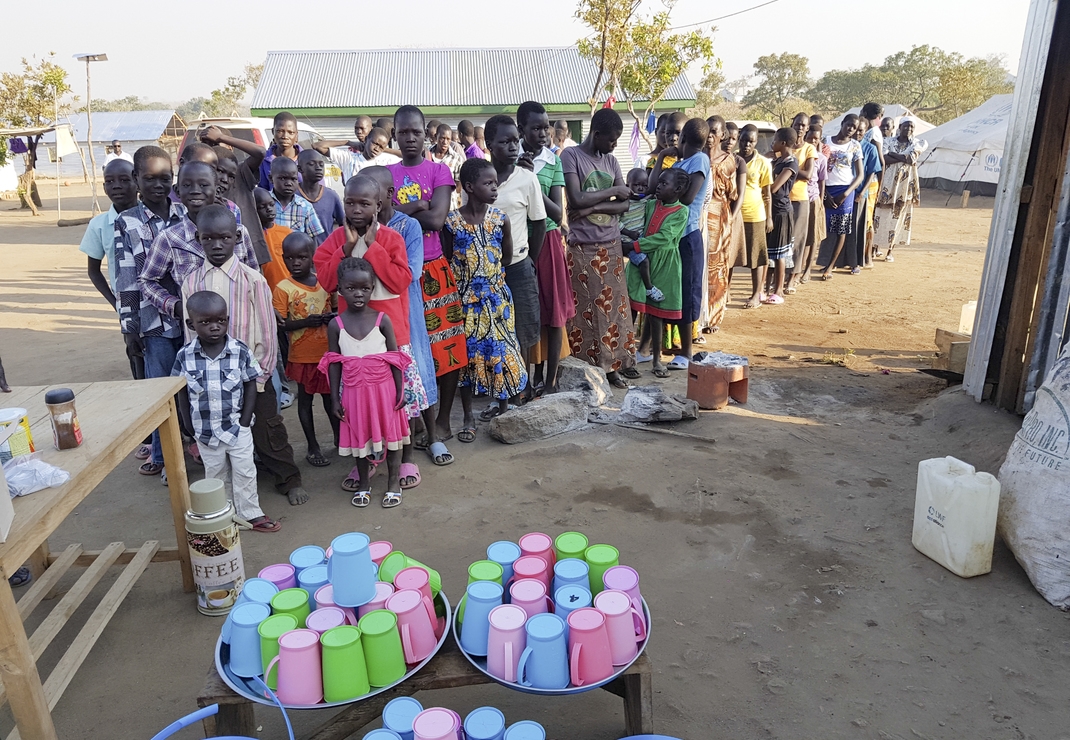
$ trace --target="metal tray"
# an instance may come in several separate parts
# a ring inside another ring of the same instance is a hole
[[[603,686],[621,676],[643,653],[649,641],[651,632],[651,614],[647,603],[643,597],[642,601],[644,614],[647,624],[647,636],[639,645],[635,658],[626,665],[617,668],[613,674],[602,681],[578,687],[572,686],[562,689],[543,689],[506,681],[490,674],[486,667],[487,661],[486,657],[474,656],[465,651],[461,644],[459,632],[459,626],[454,619],[453,627],[454,639],[460,651],[473,666],[493,680],[503,686],[523,693],[553,696],[563,696],[583,693]]]
[[[434,599],[437,614],[438,606],[444,609],[445,625],[434,651],[424,660],[407,671],[401,678],[387,686],[380,688],[375,688],[367,694],[347,701],[328,703],[323,702],[313,705],[302,705],[282,704],[287,709],[303,710],[308,709],[318,709],[342,706],[359,702],[388,690],[407,680],[420,670],[438,654],[451,630],[452,618],[451,606],[444,592],[440,592]],[[234,675],[222,659],[222,635],[220,635],[215,648],[215,662],[218,673],[225,683],[238,694],[250,700],[267,706],[276,707],[275,703],[264,696],[259,689],[255,687],[252,679],[246,679]]]

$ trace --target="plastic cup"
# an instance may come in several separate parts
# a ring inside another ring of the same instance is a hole
[[[315,593],[314,599],[316,609],[337,606],[333,600],[333,587],[329,584],[319,588]],[[358,616],[355,609],[344,607],[338,607],[346,613],[348,624],[355,626],[358,620]]]
[[[304,624],[311,611],[309,600],[309,593],[303,589],[297,588],[293,588],[280,591],[271,599],[271,608],[274,614],[291,614],[297,619],[299,626]]]
[[[434,707],[423,711],[414,718],[413,723],[414,740],[458,740],[458,732],[460,728],[459,717],[449,709]]]
[[[298,586],[313,594],[324,585],[328,585],[329,581],[327,575],[327,566],[322,564],[308,567],[298,572]]]
[[[307,545],[298,548],[292,552],[289,558],[289,562],[295,569],[298,575],[305,569],[313,566],[325,564],[327,560],[326,554],[323,548],[315,545]]]
[[[331,542],[332,554],[327,564],[329,582],[334,586],[333,597],[336,605],[354,608],[364,605],[375,596],[375,565],[370,558],[369,549],[369,538],[363,533],[353,532],[338,536]]]
[[[546,689],[562,689],[569,686],[568,642],[565,636],[565,621],[555,614],[540,614],[528,619],[525,626],[527,644],[520,658],[517,670],[517,682],[523,685]]]
[[[556,592],[554,613],[560,616],[567,621],[569,614],[577,609],[584,608],[592,606],[592,597],[586,585],[581,586],[572,584],[563,587]]]
[[[493,609],[489,616],[489,628],[487,662],[487,672],[499,679],[513,683],[517,682],[517,668],[519,660],[526,646],[525,624],[527,620],[527,613],[517,605],[507,604]]]
[[[591,685],[608,678],[614,673],[610,642],[605,615],[595,608],[584,608],[573,611],[568,617],[569,637],[569,665],[571,681],[575,686]]]
[[[468,569],[468,585],[477,581],[490,581],[502,585],[503,581],[504,567],[498,563],[491,560],[481,560],[471,564]]]
[[[261,640],[258,631],[259,625],[270,616],[270,609],[263,604],[249,603],[234,608],[231,613],[232,621],[230,636],[230,654],[229,667],[235,675],[245,678],[257,676],[263,672],[261,657]]]
[[[236,606],[245,603],[261,603],[266,605],[270,605],[271,598],[279,591],[278,587],[270,581],[262,578],[250,578],[245,581],[240,594],[236,602]]]
[[[635,627],[637,632],[647,628],[639,585],[639,573],[630,567],[620,565],[609,568],[603,575],[603,584],[606,589],[624,591],[630,598],[633,606],[638,614]]]
[[[502,566],[503,570],[502,581],[503,585],[507,583],[513,579],[513,570],[512,565],[522,554],[519,546],[512,542],[508,541],[498,541],[487,547],[487,559],[495,562]]]
[[[414,589],[419,591],[431,601],[434,597],[430,585],[430,577],[428,573],[425,569],[417,567],[408,567],[399,572],[393,579],[393,586],[398,590]]]
[[[359,628],[349,625],[341,625],[325,631],[320,637],[322,651],[324,700],[329,703],[345,701],[362,696],[371,691],[362,644],[362,634]]]
[[[370,543],[368,547],[370,556],[372,560],[377,566],[381,564],[382,560],[393,551],[392,543],[385,541],[376,541]]]
[[[585,551],[589,544],[588,538],[583,534],[576,532],[567,532],[558,536],[554,542],[554,548],[555,554],[558,560],[567,559],[583,559]]]
[[[335,606],[316,610],[310,613],[306,620],[305,626],[321,635],[333,628],[346,624],[346,615],[342,608]]]
[[[535,615],[553,611],[553,602],[548,596],[546,586],[540,581],[533,579],[522,579],[514,582],[510,589],[510,603],[523,608],[530,618]]]
[[[296,569],[291,565],[287,563],[267,566],[257,573],[259,578],[272,582],[280,591],[288,589],[297,587],[296,574]]]
[[[279,654],[272,659],[265,674],[265,682],[271,678],[273,672],[277,674],[278,688],[277,695],[282,704],[305,705],[315,705],[323,701],[322,668],[319,635],[312,630],[298,629],[283,634],[279,639]]]
[[[645,621],[633,606],[630,597],[623,591],[605,590],[594,599],[594,607],[605,615],[607,631],[611,649],[613,666],[622,666],[631,663],[638,654],[638,644],[646,638]],[[635,626],[637,620],[643,627],[637,632]]]
[[[556,560],[553,540],[546,534],[536,532],[527,534],[521,537],[518,542],[523,555],[540,557],[546,561],[548,568],[552,568]]]
[[[363,736],[362,740],[411,740],[411,732],[409,738],[404,738],[399,734],[391,730],[384,728],[379,728],[371,731]]]
[[[260,623],[258,630],[260,637],[262,670],[266,674],[267,668],[271,661],[279,652],[279,646],[278,639],[284,634],[295,629],[299,626],[295,617],[289,614],[277,614],[269,617]],[[272,691],[277,690],[277,676],[273,675],[265,682]]]
[[[362,633],[362,641],[370,685],[377,688],[387,686],[401,679],[406,673],[405,657],[399,630],[397,614],[386,610],[375,610],[360,618],[358,625]]]
[[[501,585],[492,581],[475,581],[467,587],[465,596],[468,604],[459,632],[460,642],[465,651],[472,655],[483,656],[487,654],[489,631],[489,614],[496,607],[502,605],[503,589]]]
[[[592,595],[596,595],[604,589],[603,576],[608,569],[619,565],[619,552],[615,547],[605,544],[597,544],[587,548],[584,558],[590,567],[589,576],[589,583]]]
[[[382,712],[382,719],[384,728],[395,733],[403,740],[413,740],[413,720],[424,709],[419,701],[411,697],[398,697],[387,703]]]
[[[469,713],[465,719],[463,725],[467,740],[501,740],[505,730],[506,724],[504,714],[497,708],[487,706],[478,708]]]
[[[407,589],[398,591],[388,599],[386,608],[397,615],[398,628],[401,636],[406,665],[414,665],[429,657],[437,648],[437,618],[431,601],[418,590]]]
[[[541,581],[549,592],[550,584],[550,566],[547,560],[538,556],[525,555],[516,560],[513,565],[514,573],[514,582],[523,579],[535,579]]]
[[[381,561],[379,568],[379,580],[386,582],[392,582],[397,574],[406,567],[420,567],[427,571],[432,592],[432,597],[436,597],[441,590],[441,576],[439,572],[407,556],[403,552],[394,550]]]
[[[358,618],[372,611],[386,608],[387,600],[395,593],[395,588],[391,584],[382,582],[376,582],[376,595],[369,603],[358,608],[356,613]]]
[[[503,740],[546,740],[546,733],[542,725],[537,722],[528,720],[524,720],[509,726],[504,733]]]
[[[554,571],[552,595],[556,596],[557,592],[566,585],[579,585],[590,593],[590,567],[584,560],[572,558],[558,560],[554,567]]]

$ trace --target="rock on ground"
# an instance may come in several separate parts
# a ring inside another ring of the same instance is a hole
[[[571,391],[552,394],[528,403],[521,407],[494,418],[489,425],[489,432],[492,437],[507,444],[515,444],[534,441],[583,428],[587,425],[588,405],[587,395],[580,391]]]
[[[566,357],[560,362],[558,377],[558,391],[580,391],[584,392],[590,407],[598,407],[609,401],[612,397],[612,387],[608,381],[604,370],[573,357]]]
[[[666,422],[684,419],[698,419],[698,405],[696,401],[679,396],[671,396],[658,386],[644,386],[630,389],[623,400],[619,420],[628,423]]]

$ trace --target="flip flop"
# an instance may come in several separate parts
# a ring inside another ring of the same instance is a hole
[[[402,492],[385,492],[382,501],[382,508],[393,508],[399,506],[402,502]]]
[[[436,466],[446,466],[454,463],[454,458],[443,442],[434,442],[427,451],[429,455]]]
[[[662,366],[654,367],[652,371],[655,376],[659,378],[668,378],[669,374],[667,370]]]
[[[259,517],[249,522],[252,527],[253,531],[262,532],[278,532],[281,528],[281,524],[265,515],[266,516]]]
[[[305,458],[309,464],[315,467],[325,467],[331,464],[329,460],[323,456],[321,452],[316,454],[311,453],[307,454]]]
[[[366,508],[370,503],[370,491],[358,491],[353,496],[351,502],[352,505],[358,508]]]
[[[629,384],[618,375],[614,374],[612,378],[607,378],[610,384],[616,388],[621,389],[629,389]]]
[[[409,484],[401,483],[401,488],[405,490],[417,487],[422,480],[418,466],[413,463],[402,463],[399,472],[399,478],[402,482],[407,478],[415,478],[415,482]]]
[[[466,426],[457,434],[458,440],[464,443],[471,443],[475,441],[477,431],[475,426]]]
[[[139,460],[146,460],[150,458],[152,452],[152,448],[151,444],[142,444],[134,454],[135,458]]]
[[[199,447],[196,441],[192,441],[187,447],[187,452],[197,464],[203,466],[203,462],[200,454]]]
[[[24,586],[28,584],[33,580],[33,576],[28,567],[19,567],[9,579],[9,585],[13,588]]]
[[[633,367],[629,367],[619,372],[624,378],[632,380],[642,378],[641,373],[637,369]]]
[[[358,467],[354,466],[341,484],[341,488],[346,491],[352,493],[358,491],[361,483]]]
[[[164,468],[163,463],[155,463],[150,460],[144,463],[138,468],[138,472],[143,475],[150,476],[154,476],[159,475]]]
[[[503,413],[498,405],[495,403],[490,406],[480,414],[480,421],[488,422]],[[516,410],[518,406],[511,403],[507,405],[507,410]]]
[[[413,441],[413,445],[416,450],[426,451],[429,447],[428,435],[425,433],[419,436]]]
[[[685,358],[679,355],[667,364],[668,369],[675,370],[684,370],[688,368],[690,362]]]
[[[652,362],[653,358],[653,355],[644,355],[636,351],[635,360],[637,364]]]

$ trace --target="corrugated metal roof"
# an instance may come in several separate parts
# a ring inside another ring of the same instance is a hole
[[[115,139],[122,141],[155,141],[162,136],[175,113],[173,110],[148,110],[150,111],[94,112],[92,116],[94,142],[109,142]],[[76,142],[86,143],[87,125],[87,117],[85,113],[69,115],[63,120],[73,125]]]
[[[537,100],[545,105],[564,104],[587,104],[598,69],[573,47],[476,49],[404,49],[364,51],[270,51],[251,108],[259,110],[396,107],[405,104],[421,106],[514,106],[527,100]],[[666,100],[694,100],[695,93],[685,74],[680,75],[665,96]]]

